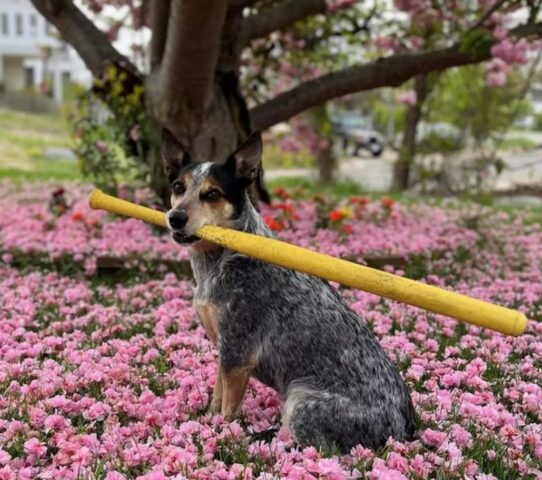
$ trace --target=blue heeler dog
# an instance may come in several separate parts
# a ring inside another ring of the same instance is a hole
[[[203,225],[216,225],[270,237],[271,233],[250,201],[247,190],[260,172],[262,147],[260,134],[254,134],[221,164],[209,163],[192,163],[172,135],[166,133],[163,138],[163,158],[171,183],[173,208],[167,213],[168,222],[174,241],[191,247],[191,263],[196,283],[194,298],[195,310],[209,337],[220,349],[217,379],[210,408],[230,419],[238,415],[249,378],[253,376],[278,392],[284,401],[283,419],[297,444],[346,451],[357,444],[378,449],[391,436],[399,440],[411,439],[415,429],[415,413],[407,387],[369,328],[348,306],[337,291],[321,279],[268,264],[202,241],[194,234]]]

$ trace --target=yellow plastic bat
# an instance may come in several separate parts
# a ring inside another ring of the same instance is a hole
[[[198,230],[197,237],[260,260],[290,269],[302,272],[404,303],[509,335],[518,336],[525,332],[528,320],[522,313],[510,309],[395,275],[312,251],[277,240],[215,226],[204,226]],[[163,227],[167,226],[164,213],[113,197],[95,189],[89,196],[89,203],[92,209],[102,209],[117,214],[140,219]]]

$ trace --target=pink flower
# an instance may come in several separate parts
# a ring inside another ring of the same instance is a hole
[[[381,459],[377,459],[373,464],[372,471],[368,472],[367,477],[371,480],[406,480],[409,478],[398,471],[388,468]]]
[[[412,90],[408,90],[399,94],[397,97],[397,101],[405,105],[415,105],[417,102],[417,97],[416,92]]]
[[[488,86],[494,87],[501,86],[505,85],[507,81],[507,74],[503,72],[490,72],[487,76],[487,82]]]
[[[43,456],[47,451],[47,447],[41,442],[36,438],[31,438],[24,443],[24,449],[26,453],[34,456],[39,457]]]
[[[99,140],[95,142],[96,149],[101,153],[106,153],[109,149],[108,144],[105,142],[101,140]]]
[[[5,451],[0,447],[0,466],[7,465],[9,462],[11,458],[11,455]]]
[[[126,480],[126,477],[122,474],[116,471],[112,471],[108,472],[105,478],[105,480]]]
[[[328,12],[333,13],[339,10],[348,8],[355,4],[355,0],[326,0],[327,4],[327,8]]]
[[[168,479],[162,472],[156,471],[154,471],[141,476],[138,476],[136,480],[168,480]]]
[[[55,414],[56,415],[51,415],[45,418],[44,423],[45,428],[54,430],[59,431],[63,430],[68,425],[68,421],[63,417]]]
[[[0,480],[16,480],[16,474],[9,466],[5,466],[1,468],[0,469]]]
[[[436,431],[431,429],[427,429],[422,433],[421,437],[424,443],[428,445],[438,447],[443,444],[446,440],[447,436],[444,432]]]
[[[96,402],[84,413],[84,417],[89,420],[102,420],[111,412],[111,408],[107,405],[101,402]]]
[[[136,142],[139,140],[140,136],[140,129],[139,125],[135,125],[130,129],[129,134],[130,139]]]
[[[399,44],[399,43],[396,38],[388,37],[377,37],[373,40],[373,44],[375,48],[385,50],[394,50]]]

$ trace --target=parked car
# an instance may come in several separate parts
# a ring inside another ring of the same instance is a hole
[[[444,122],[439,122],[429,123],[422,121],[418,124],[417,131],[417,142],[424,142],[431,138],[445,139],[454,142],[460,142],[463,133],[458,128],[451,124]]]
[[[380,133],[370,128],[367,118],[356,115],[343,115],[332,118],[332,123],[336,135],[341,139],[344,150],[358,156],[361,150],[367,150],[375,157],[380,156],[384,149],[384,138]]]

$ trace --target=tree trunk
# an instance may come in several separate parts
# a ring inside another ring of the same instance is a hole
[[[157,148],[153,148],[149,155],[149,161],[151,174],[150,183],[150,187],[161,201],[164,208],[169,209],[170,207],[170,188],[169,183],[164,172],[164,169],[160,152]]]
[[[402,142],[399,153],[399,157],[394,169],[394,187],[400,190],[404,190],[409,187],[411,170],[416,154],[416,142],[417,128],[422,116],[422,108],[428,93],[427,82],[427,74],[416,76],[414,82],[414,90],[416,93],[416,103],[408,107],[406,115],[404,132]]]
[[[317,155],[317,161],[319,176],[319,180],[321,184],[326,185],[333,183],[335,175],[336,166],[336,160],[334,154],[333,147],[333,143],[330,139],[328,146],[322,150],[319,151]]]
[[[237,76],[233,73],[225,74],[218,74],[213,89],[213,93],[202,118],[195,116],[191,117],[181,125],[172,124],[168,114],[160,111],[154,102],[152,86],[148,91],[147,109],[155,124],[169,129],[175,136],[194,162],[223,162],[251,132],[249,116],[244,99],[239,92]],[[163,171],[159,155],[157,155],[152,167],[152,188],[162,200],[165,206],[169,207],[169,186]],[[258,178],[251,192],[253,200],[269,201],[269,196],[263,184],[263,178]]]
[[[333,146],[333,128],[329,116],[327,106],[325,103],[312,108],[308,113],[308,120],[316,134],[319,137],[327,141],[327,146],[316,153],[316,166],[318,170],[319,182],[324,185],[328,185],[334,182],[337,165],[337,160],[335,157],[335,152]]]

